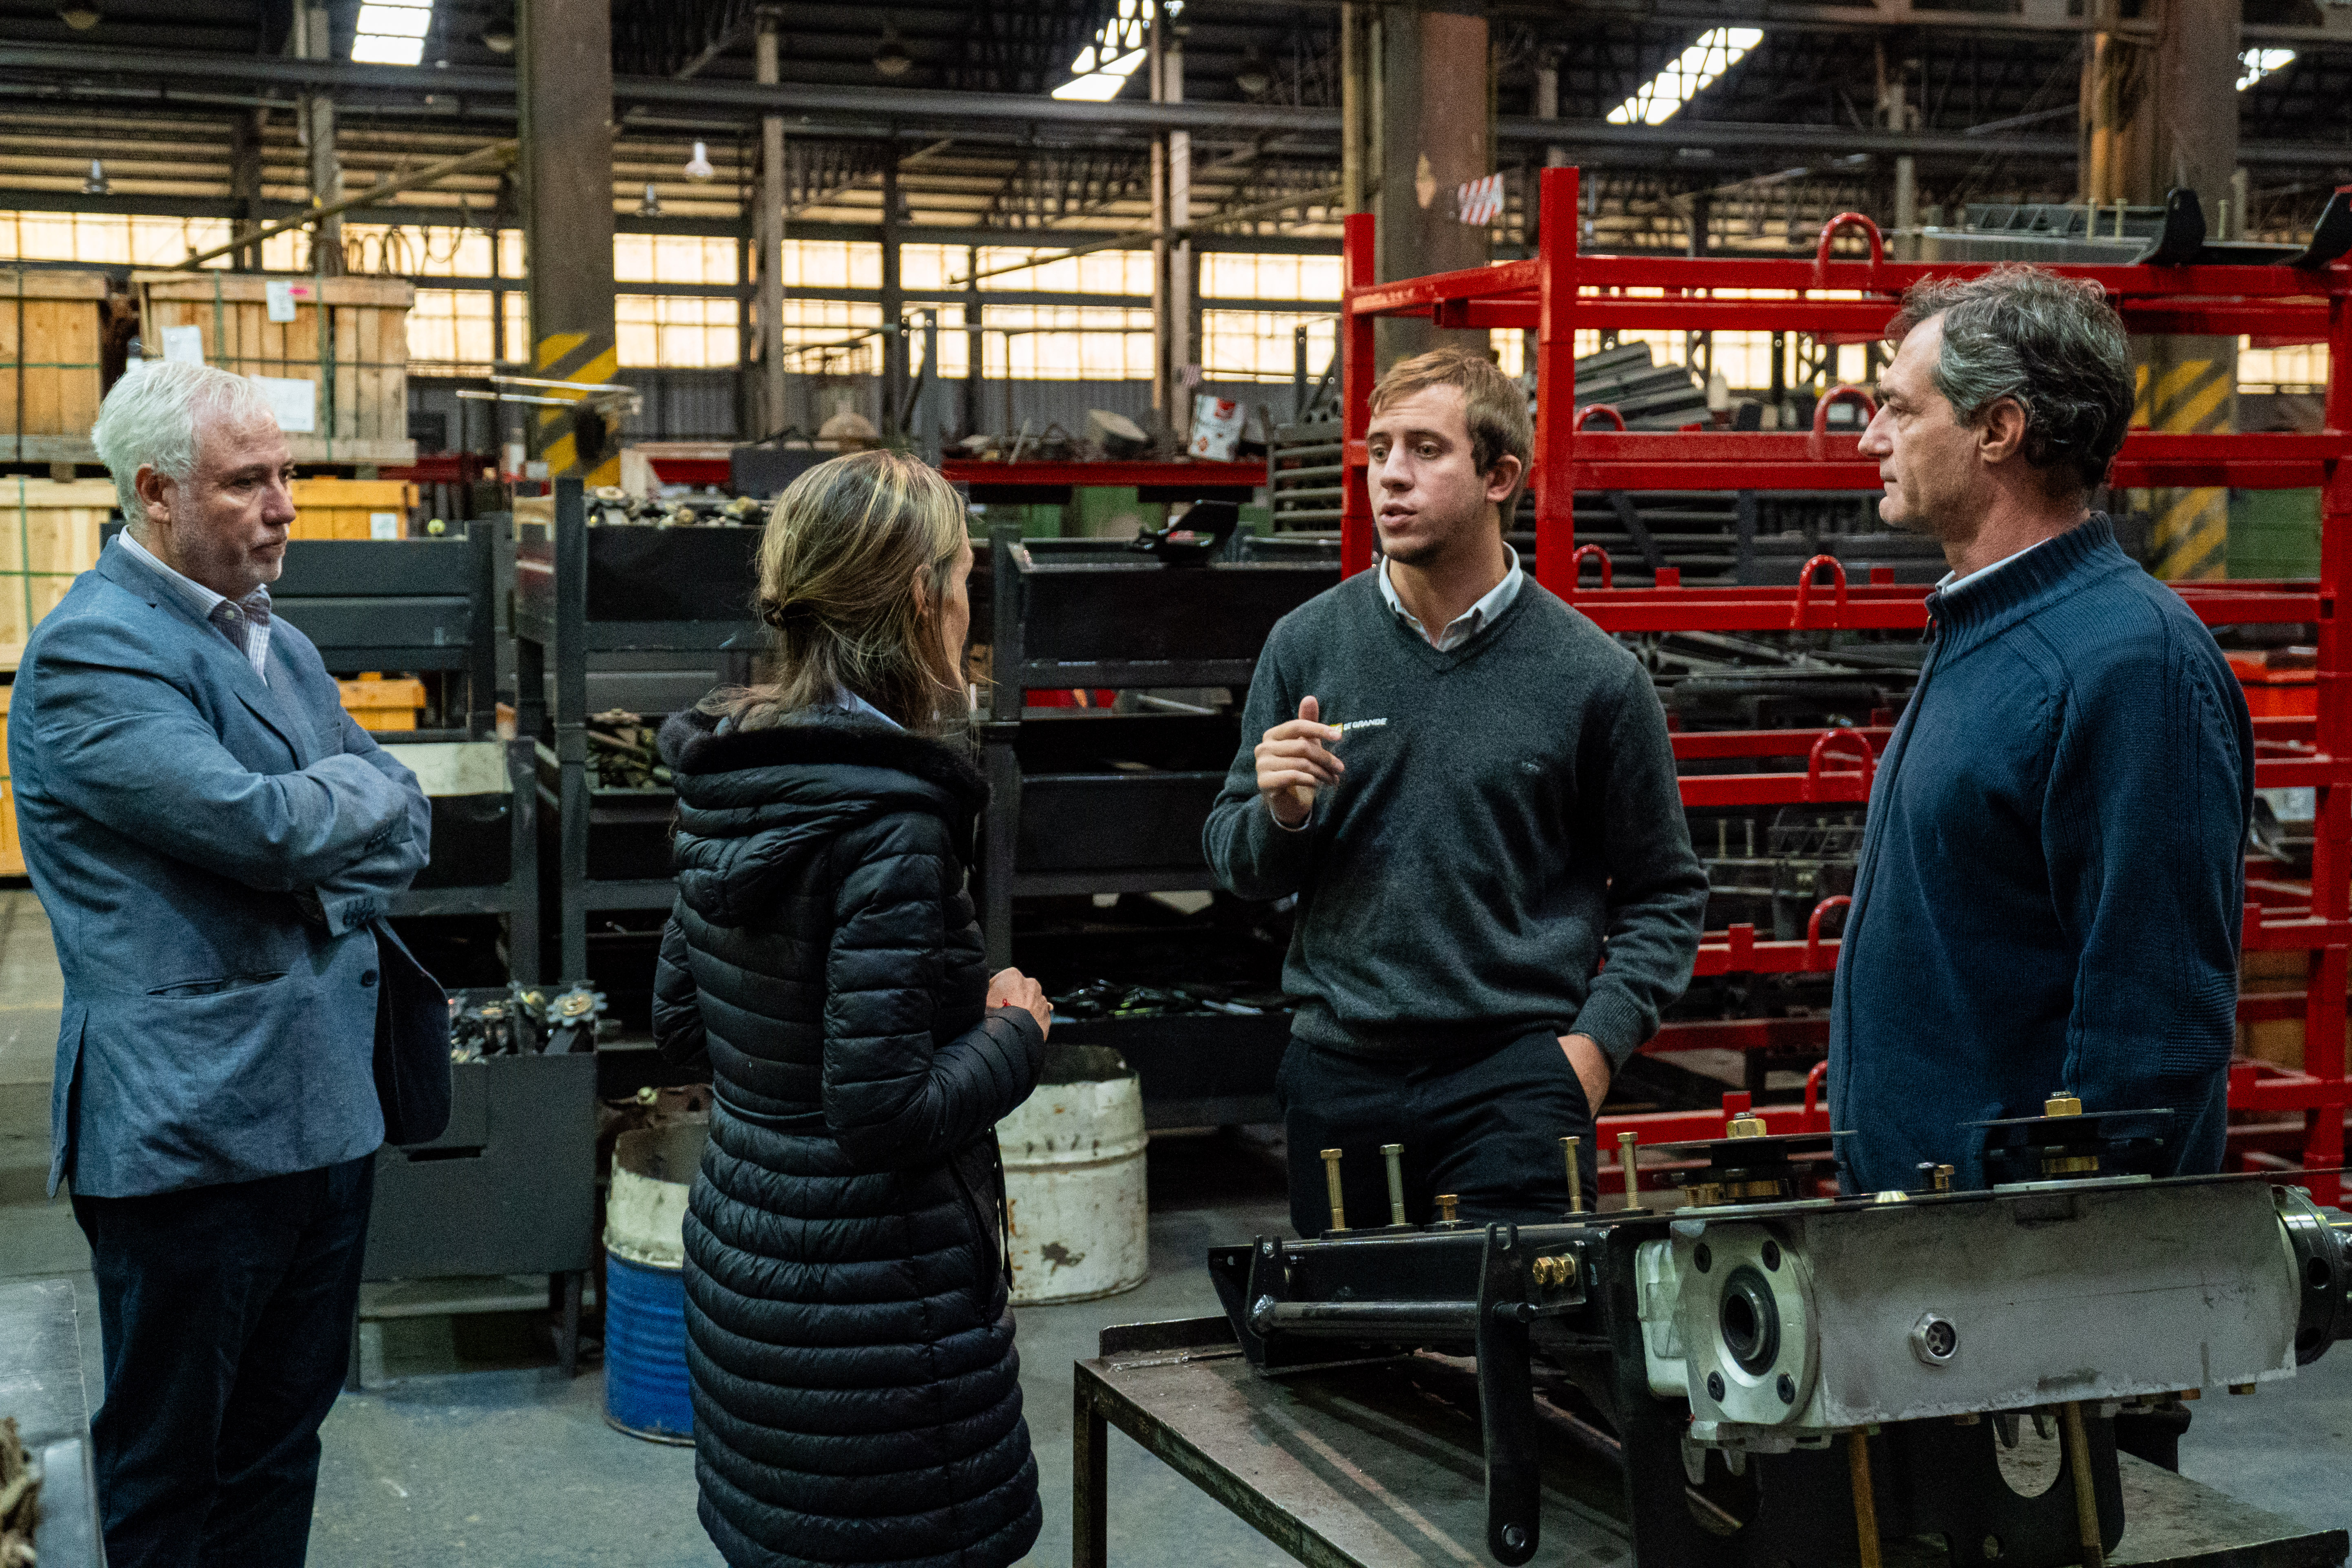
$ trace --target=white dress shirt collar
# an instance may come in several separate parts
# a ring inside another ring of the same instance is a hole
[[[1435,638],[1430,639],[1421,621],[1407,609],[1390,579],[1388,560],[1381,560],[1378,575],[1380,590],[1389,608],[1411,627],[1416,636],[1429,641],[1439,652],[1449,651],[1469,640],[1504,613],[1516,599],[1525,579],[1517,552],[1506,542],[1507,570],[1500,583],[1443,629]]]

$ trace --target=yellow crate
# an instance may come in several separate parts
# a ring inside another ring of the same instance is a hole
[[[9,780],[6,747],[6,719],[13,685],[0,685],[0,877],[21,877],[26,874],[13,805],[13,789]]]
[[[377,732],[415,730],[427,696],[423,682],[412,678],[387,679],[365,674],[361,679],[337,681],[342,706],[362,729]]]
[[[406,437],[406,316],[415,300],[415,285],[404,279],[296,277],[178,270],[131,274],[141,299],[142,350],[152,357],[163,357],[167,329],[194,326],[201,331],[205,362],[242,374],[310,381],[314,387],[314,431],[289,435],[297,462],[407,463],[415,461],[415,443]],[[294,320],[269,321],[267,297],[273,282],[291,290]]]
[[[395,481],[349,480],[327,477],[294,479],[290,490],[298,514],[289,536],[295,539],[323,540],[406,539],[409,514],[419,500],[415,484]]]
[[[75,577],[95,565],[100,546],[100,528],[114,514],[115,490],[110,479],[57,480],[0,476],[0,668],[15,669],[33,627],[61,600]]]
[[[0,438],[50,437],[86,442],[100,404],[101,319],[108,288],[104,273],[0,268]],[[11,455],[29,458],[36,455],[28,451]]]

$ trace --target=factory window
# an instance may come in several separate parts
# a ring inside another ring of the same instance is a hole
[[[343,233],[346,269],[352,274],[419,278],[487,278],[493,275],[490,230],[457,225],[394,225],[345,223]],[[521,231],[510,229],[499,232],[503,253],[502,276],[519,279],[524,276]]]
[[[2240,338],[2237,371],[2239,390],[2249,393],[2315,393],[2325,389],[2328,374],[2328,352],[2326,344],[2307,344],[2269,348],[2255,348],[2249,338]]]
[[[842,288],[879,289],[882,284],[882,247],[878,243],[786,239],[781,278],[787,288]]]
[[[739,357],[739,303],[733,299],[622,294],[614,299],[618,359],[621,366],[632,368],[716,368],[735,366]]]
[[[1060,256],[1061,247],[987,247],[978,250],[982,290],[1008,290],[1150,297],[1152,292],[1151,257],[1150,251],[1104,250],[1076,257]],[[962,263],[953,264],[950,282],[959,282],[964,275]],[[1047,258],[1033,266],[1022,265],[1041,257]]]
[[[499,296],[488,290],[419,289],[408,317],[407,336],[412,372],[448,375],[488,374],[497,363],[520,363],[529,360],[528,298],[520,289],[505,293],[506,360],[499,362],[493,334],[494,303]]]
[[[881,324],[881,311],[877,303],[789,298],[782,302],[782,336],[787,346],[786,369],[796,374],[877,374],[882,367],[878,336],[866,330]]]
[[[1343,279],[1342,258],[1329,255],[1297,255],[1209,252],[1201,257],[1200,290],[1202,299],[1238,299],[1337,302],[1340,297]]]
[[[1256,311],[1208,309],[1202,312],[1202,361],[1206,377],[1213,380],[1289,383],[1295,375],[1297,328],[1307,329],[1307,374],[1318,377],[1329,363],[1336,349],[1337,320],[1333,317],[1279,311]]]
[[[930,307],[919,306],[908,309],[906,330],[910,333],[908,363],[919,371],[924,356],[923,309],[937,310],[940,374],[943,379],[961,380],[970,374],[969,337],[964,330],[964,311],[961,305],[946,304]]]
[[[0,260],[40,260],[158,267],[176,266],[189,255],[226,242],[231,237],[228,220],[129,215],[0,211]],[[264,265],[271,269],[294,270],[308,262],[308,241],[303,235],[290,231],[263,241]],[[206,265],[226,268],[232,258],[226,254]]]
[[[738,282],[737,244],[732,238],[678,235],[621,234],[614,237],[614,271],[616,281],[631,283],[731,285]]]
[[[1040,380],[1150,380],[1153,350],[1152,314],[1149,310],[1114,307],[1048,307],[992,306],[985,317],[983,374],[992,379]]]

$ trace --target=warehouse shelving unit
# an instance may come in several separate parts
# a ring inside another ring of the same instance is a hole
[[[513,622],[517,679],[517,733],[535,749],[535,773],[542,806],[553,809],[558,973],[566,977],[588,975],[587,923],[590,910],[667,910],[676,896],[667,838],[676,803],[670,792],[593,788],[588,771],[589,679],[592,670],[625,665],[698,698],[725,668],[746,661],[762,629],[751,612],[760,529],[731,526],[684,527],[614,524],[588,527],[581,481],[556,482],[552,524],[524,522],[516,530]]]
[[[1820,402],[1811,432],[1637,432],[1602,428],[1598,408],[1576,412],[1575,336],[1580,329],[1798,331],[1855,342],[1878,338],[1901,291],[1922,278],[1979,275],[1990,266],[1889,261],[1874,224],[1847,213],[1824,225],[1812,259],[1584,256],[1578,251],[1578,172],[1565,167],[1542,173],[1538,255],[1511,264],[1377,284],[1372,217],[1347,218],[1341,328],[1345,453],[1341,525],[1342,573],[1371,565],[1374,531],[1364,466],[1377,317],[1423,315],[1443,328],[1534,331],[1538,403],[1533,477],[1537,579],[1611,633],[1917,630],[1926,626],[1925,592],[1880,566],[1853,582],[1835,556],[1814,556],[1790,586],[1686,587],[1669,567],[1648,587],[1617,587],[1606,552],[1577,541],[1574,500],[1579,491],[1877,491],[1878,465],[1858,453],[1858,431],[1829,428],[1833,404],[1869,401],[1861,388],[1838,388]],[[2309,897],[2266,881],[2250,888],[2243,940],[2246,950],[2307,951],[2315,958],[2305,995],[2241,997],[2241,1021],[2302,1014],[2306,1032],[2305,1071],[2240,1061],[2229,1075],[2231,1110],[2304,1118],[2299,1156],[2315,1196],[2335,1202],[2345,1144],[2347,948],[2352,950],[2352,658],[2336,608],[2352,576],[2352,275],[2344,265],[2064,265],[2052,269],[2101,285],[2135,334],[2222,335],[2326,342],[2331,353],[2325,429],[2317,434],[2130,434],[2110,478],[2120,488],[2321,489],[2323,559],[2318,581],[2175,584],[2206,625],[2310,623],[2317,626],[2317,717],[2255,720],[2257,787],[2312,786],[2319,798]],[[1806,769],[1686,776],[1685,805],[1865,801],[1885,729],[1677,734],[1678,759],[1807,757]],[[1825,973],[1834,968],[1838,943],[1817,933],[1801,942],[1758,942],[1750,926],[1711,934],[1700,952],[1699,973]],[[1672,1026],[1646,1048],[1768,1048],[1826,1037],[1820,1020],[1756,1019]],[[1713,1111],[1604,1118],[1603,1146],[1626,1131],[1648,1142],[1717,1135],[1722,1117]],[[1826,1130],[1826,1118],[1811,1090],[1803,1110],[1773,1115],[1776,1131]],[[1867,245],[1867,258],[1834,254],[1846,233]],[[2233,1139],[2241,1162],[2263,1157]]]

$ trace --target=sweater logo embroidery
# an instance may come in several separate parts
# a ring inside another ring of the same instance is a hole
[[[1391,722],[1387,717],[1381,718],[1347,721],[1337,726],[1344,739],[1350,731],[1385,727]]]

